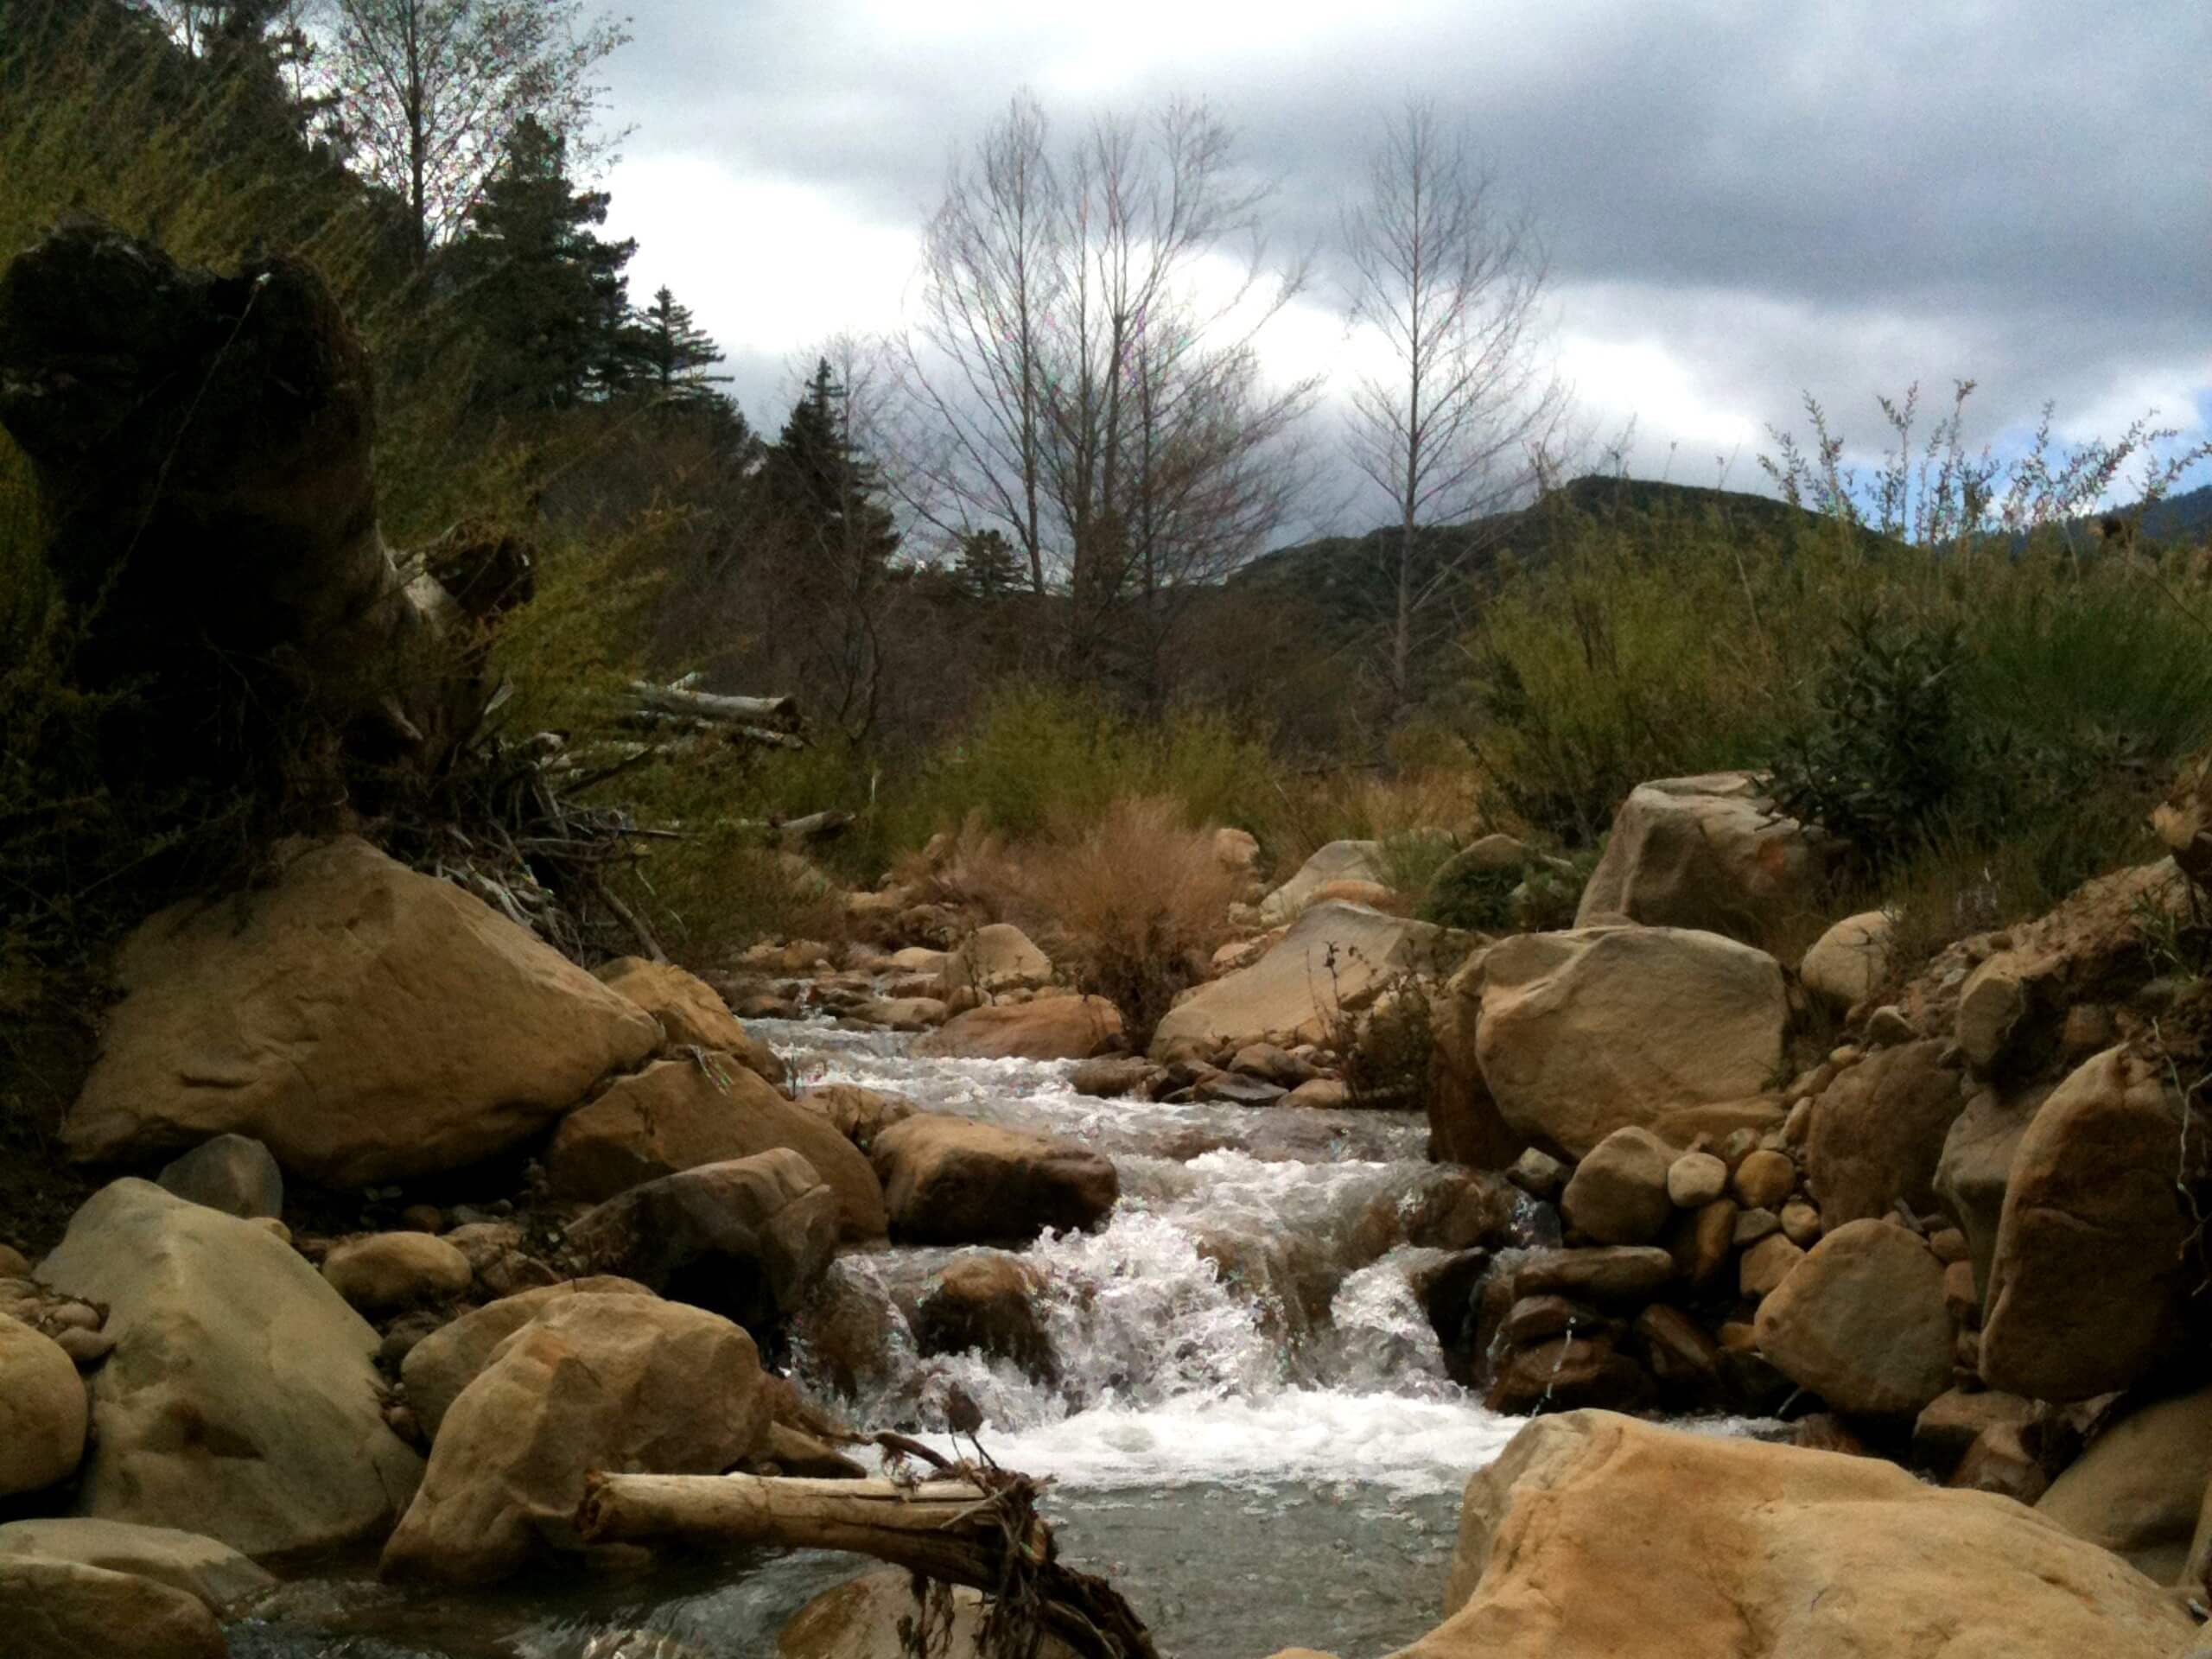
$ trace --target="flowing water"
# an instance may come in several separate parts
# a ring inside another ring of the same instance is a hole
[[[856,1425],[918,1432],[942,1446],[947,1393],[957,1386],[982,1409],[982,1445],[1000,1464],[1053,1478],[1045,1506],[1072,1565],[1109,1576],[1153,1627],[1163,1653],[1187,1659],[1255,1659],[1294,1644],[1372,1659],[1436,1623],[1465,1478],[1497,1452],[1518,1423],[1491,1414],[1452,1382],[1408,1275],[1442,1256],[1405,1237],[1424,1198],[1451,1176],[1424,1161],[1425,1124],[1413,1115],[1162,1104],[1077,1096],[1065,1064],[914,1059],[905,1039],[804,1022],[758,1027],[808,1084],[839,1081],[900,1093],[924,1107],[1078,1141],[1111,1155],[1122,1174],[1122,1202],[1098,1232],[1046,1237],[1027,1249],[1058,1371],[1046,1381],[976,1355],[920,1357],[908,1321],[926,1286],[957,1250],[893,1248],[842,1256],[797,1335],[792,1363],[802,1385]],[[362,1580],[299,1583],[232,1640],[241,1658],[633,1659],[619,1633],[639,1631],[634,1659],[659,1659],[646,1633],[675,1638],[686,1659],[752,1659],[773,1653],[775,1630],[807,1598],[859,1570],[854,1559],[798,1552],[467,1598],[405,1597]]]

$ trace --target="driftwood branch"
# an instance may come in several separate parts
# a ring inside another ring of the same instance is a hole
[[[931,1579],[980,1589],[994,1599],[993,1620],[1021,1619],[1060,1638],[1088,1659],[1158,1659],[1150,1636],[1127,1602],[1106,1582],[1059,1565],[1052,1533],[1034,1510],[1035,1484],[1020,1475],[962,1467],[956,1476],[908,1484],[890,1480],[810,1479],[734,1475],[717,1477],[594,1474],[576,1519],[586,1542],[679,1542],[830,1549],[866,1554]]]

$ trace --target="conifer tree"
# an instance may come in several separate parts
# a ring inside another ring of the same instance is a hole
[[[962,591],[976,599],[992,601],[1011,594],[1022,584],[1021,563],[1012,544],[1002,532],[994,528],[969,533],[962,537],[956,572]]]
[[[537,121],[526,119],[514,131],[505,162],[470,213],[467,232],[454,247],[448,262],[485,352],[478,378],[480,397],[498,407],[562,408],[602,395],[626,378],[626,266],[635,242],[607,243],[594,232],[607,219],[607,194],[576,189],[566,172],[564,141]]]
[[[723,397],[713,388],[731,383],[732,376],[707,372],[722,359],[719,346],[696,322],[690,308],[676,302],[671,289],[664,285],[656,290],[650,305],[636,314],[630,330],[631,353],[643,383],[667,401],[695,401]]]
[[[851,440],[844,389],[836,382],[827,359],[823,359],[767,456],[766,483],[777,514],[798,541],[842,563],[881,571],[899,540],[892,514],[880,502],[881,485],[875,467],[860,454]]]

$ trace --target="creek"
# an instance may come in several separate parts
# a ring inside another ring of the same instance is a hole
[[[1425,1161],[1426,1122],[1416,1115],[1101,1100],[1074,1093],[1068,1064],[914,1058],[906,1038],[809,1022],[759,1022],[805,1085],[840,1081],[904,1095],[924,1108],[1077,1141],[1113,1157],[1122,1181],[1121,1203],[1098,1232],[1046,1237],[1025,1249],[1058,1367],[1045,1379],[975,1354],[922,1357],[908,1322],[923,1291],[956,1250],[893,1247],[842,1255],[817,1301],[870,1325],[869,1364],[835,1363],[827,1325],[810,1315],[798,1324],[791,1368],[804,1390],[858,1427],[916,1431],[942,1448],[947,1398],[957,1387],[982,1409],[981,1445],[1000,1464],[1052,1479],[1044,1507],[1072,1565],[1110,1577],[1151,1625],[1164,1656],[1254,1659],[1295,1644],[1370,1659],[1415,1638],[1437,1623],[1463,1484],[1517,1428],[1453,1382],[1409,1278],[1443,1254],[1404,1241],[1408,1219],[1447,1174]],[[798,1551],[523,1586],[502,1593],[428,1597],[349,1577],[298,1581],[231,1634],[238,1659],[766,1659],[783,1622],[813,1594],[870,1566],[855,1558]]]

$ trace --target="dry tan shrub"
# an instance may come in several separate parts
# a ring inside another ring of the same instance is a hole
[[[1109,998],[1121,1008],[1132,1046],[1141,1050],[1179,992],[1205,977],[1211,955],[1229,934],[1228,908],[1240,894],[1240,879],[1215,856],[1213,827],[1189,828],[1173,800],[1149,798],[1116,799],[1092,823],[1060,824],[1050,836],[1010,855],[1005,894],[1010,912],[1084,990]]]

